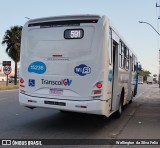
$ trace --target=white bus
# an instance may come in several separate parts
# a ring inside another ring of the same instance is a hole
[[[137,70],[137,58],[106,16],[92,15],[74,15],[72,16],[63,16],[43,18],[29,20],[23,27],[22,35],[20,63],[21,66],[20,71],[20,87],[19,98],[20,104],[32,109],[38,107],[58,109],[64,111],[80,112],[84,113],[104,115],[108,117],[114,112],[118,118],[121,114],[123,105],[130,103],[136,94],[137,86],[131,82],[136,79],[138,79]]]

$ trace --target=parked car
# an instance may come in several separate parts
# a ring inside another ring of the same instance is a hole
[[[14,76],[10,76],[8,79],[9,84],[10,83],[14,83],[15,77]],[[17,82],[19,82],[19,78],[17,76]]]
[[[138,84],[143,84],[143,81],[138,81]]]

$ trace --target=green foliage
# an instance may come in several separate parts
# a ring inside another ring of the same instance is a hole
[[[12,27],[8,30],[6,31],[4,36],[3,38],[2,45],[6,45],[6,52],[13,61],[18,62],[19,62],[20,58],[20,50],[21,40],[21,36],[22,26],[15,26],[13,27]]]
[[[2,41],[2,45],[6,45],[6,52],[11,59],[15,62],[15,86],[17,83],[17,63],[19,62],[20,58],[20,54],[21,38],[22,26],[13,26],[15,27],[10,27],[10,29],[6,31]]]
[[[157,77],[157,74],[154,74],[153,77]]]
[[[143,76],[143,81],[146,81],[148,76],[150,76],[151,72],[147,70],[143,70],[143,68],[140,72],[139,70],[139,75]]]

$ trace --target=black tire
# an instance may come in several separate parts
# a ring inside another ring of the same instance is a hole
[[[119,107],[117,111],[115,113],[115,118],[117,119],[121,117],[123,108],[124,97],[125,93],[123,88],[121,94],[121,95],[119,103]]]
[[[66,114],[71,113],[71,112],[64,110],[59,110],[62,114]]]
[[[122,101],[120,99],[119,108],[115,113],[115,118],[117,119],[121,117],[122,113]]]
[[[130,99],[129,103],[130,105],[133,101],[133,93],[132,91],[131,101]]]

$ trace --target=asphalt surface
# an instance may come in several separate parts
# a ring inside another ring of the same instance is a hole
[[[160,90],[157,84],[151,85],[139,85],[138,95],[134,98],[133,103],[126,106],[120,119],[115,119],[111,116],[110,118],[106,118],[102,116],[82,114],[78,113],[63,113],[59,111],[50,109],[45,109],[39,108],[32,110],[19,105],[18,98],[18,90],[0,91],[0,139],[160,139]],[[48,147],[96,147],[96,145],[92,146],[85,145],[73,146],[57,146],[45,146]],[[117,145],[107,146],[103,145],[97,147],[126,147],[125,145],[121,146]],[[133,148],[138,146],[132,145]],[[148,147],[152,147],[154,146],[149,145]],[[156,147],[160,147],[160,146],[153,145]],[[139,146],[142,147],[147,145]]]

